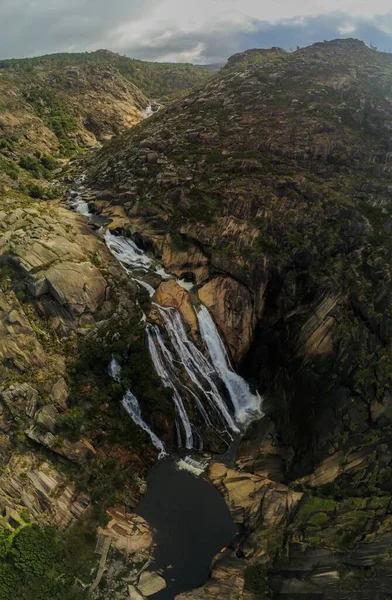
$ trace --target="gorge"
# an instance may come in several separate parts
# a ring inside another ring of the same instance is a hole
[[[149,86],[129,59],[100,53],[31,60],[31,70],[10,64],[0,80],[8,108],[0,116],[3,132],[19,134],[0,148],[0,332],[0,459],[1,528],[9,546],[0,570],[0,592],[9,600],[25,600],[27,578],[12,579],[26,559],[17,561],[24,536],[49,536],[56,560],[28,577],[32,591],[46,589],[51,600],[85,597],[139,600],[155,584],[156,598],[184,600],[384,599],[391,595],[392,487],[391,305],[392,219],[391,197],[392,57],[351,38],[321,43],[289,53],[277,48],[249,51],[233,57],[218,74],[184,67],[149,65]],[[62,69],[56,86],[60,104],[45,90],[56,65]],[[155,91],[168,86],[174,80],[173,95],[164,100]],[[177,76],[198,86],[179,93]],[[82,113],[71,98],[75,88],[85,100]],[[149,117],[145,110],[155,102],[163,107]],[[59,112],[68,131],[58,133]],[[134,90],[131,72],[143,88]]]

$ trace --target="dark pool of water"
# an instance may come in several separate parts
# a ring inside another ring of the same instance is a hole
[[[168,458],[158,462],[149,473],[148,480],[148,491],[135,511],[157,530],[155,560],[151,566],[154,570],[163,569],[168,588],[151,597],[154,600],[172,600],[176,594],[202,585],[208,580],[212,558],[222,549],[229,544],[237,533],[237,529],[222,497],[211,483],[186,471],[177,470],[172,459]]]

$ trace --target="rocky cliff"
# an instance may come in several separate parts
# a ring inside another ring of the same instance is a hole
[[[287,54],[274,50],[246,60],[231,61],[230,70],[104,148],[90,167],[89,182],[94,191],[96,208],[104,214],[120,204],[125,215],[120,228],[131,233],[139,244],[161,258],[166,266],[197,285],[199,298],[211,308],[236,365],[257,382],[265,397],[265,409],[273,423],[267,437],[265,429],[251,431],[239,464],[255,503],[256,517],[244,520],[244,538],[235,551],[245,576],[245,589],[262,597],[369,597],[383,597],[389,593],[389,534],[392,445],[390,438],[391,328],[390,282],[391,182],[390,155],[392,61],[390,55],[379,53],[354,40],[336,40]],[[236,517],[243,513],[225,487],[233,475],[219,472],[219,483]],[[264,505],[266,487],[282,500],[273,502],[282,518],[276,519]],[[228,597],[214,585],[193,597]],[[287,500],[295,493],[304,494],[299,505]]]

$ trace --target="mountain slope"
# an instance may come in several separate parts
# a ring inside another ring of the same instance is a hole
[[[56,167],[55,159],[69,158],[85,148],[93,146],[123,132],[140,121],[143,111],[150,102],[147,96],[158,97],[181,92],[210,78],[211,74],[205,70],[191,65],[170,65],[137,61],[106,51],[92,53],[51,55],[36,58],[0,61],[0,179],[7,187],[20,185],[24,190],[30,179],[50,179],[50,171]]]
[[[114,69],[139,88],[148,96],[155,100],[160,99],[164,96],[168,96],[185,91],[197,85],[203,84],[213,75],[205,68],[186,63],[157,63],[128,58],[107,50],[99,50],[91,53],[67,53],[48,55],[36,58],[4,60],[0,61],[0,70],[6,70],[10,69],[15,71],[32,73],[38,69],[61,70],[66,66],[82,64],[99,65]]]
[[[129,217],[127,227],[145,247],[153,248],[171,270],[196,282],[200,299],[211,309],[231,351],[233,360],[255,379],[266,396],[266,409],[275,424],[267,441],[260,442],[257,431],[250,435],[240,466],[255,475],[281,481],[305,493],[299,510],[294,516],[288,511],[278,524],[262,511],[244,527],[251,536],[239,542],[239,551],[253,563],[246,586],[263,597],[322,594],[325,598],[361,597],[361,589],[377,598],[388,592],[389,554],[384,551],[390,535],[390,492],[392,488],[391,389],[392,362],[391,247],[392,214],[391,201],[392,56],[375,52],[356,40],[335,40],[267,60],[232,70],[135,128],[102,150],[90,168],[90,184],[97,198],[96,207],[105,213],[120,203]],[[195,598],[215,597],[207,589]],[[309,548],[306,557],[300,555],[300,548]]]

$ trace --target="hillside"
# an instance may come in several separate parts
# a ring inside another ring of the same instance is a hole
[[[51,178],[51,173],[58,165],[58,159],[68,159],[84,149],[106,141],[138,123],[151,99],[179,93],[208,79],[210,75],[206,70],[190,65],[170,65],[137,61],[106,51],[92,53],[51,55],[36,58],[0,61],[0,183],[9,187],[18,187],[25,192],[32,186],[37,192],[37,186],[45,187],[45,181]]]
[[[53,54],[34,58],[22,59],[0,60],[0,70],[12,70],[18,72],[33,73],[40,69],[61,70],[65,66],[82,64],[99,65],[113,68],[139,88],[145,95],[155,100],[159,100],[166,96],[171,96],[185,91],[195,86],[205,83],[211,75],[206,68],[201,67],[186,63],[157,63],[133,59],[105,50],[99,50],[94,52]]]
[[[247,597],[237,587],[239,573],[244,573],[247,590],[263,597],[378,598],[390,594],[390,562],[392,465],[391,414],[392,307],[391,303],[392,219],[391,196],[392,58],[387,54],[378,53],[357,40],[334,40],[287,54],[275,50],[229,61],[230,70],[117,139],[98,154],[89,168],[90,203],[107,216],[118,205],[126,211],[120,227],[161,258],[167,269],[196,283],[198,297],[212,312],[236,365],[257,383],[266,398],[265,409],[270,421],[254,428],[240,451],[237,467],[242,469],[241,477],[222,466],[211,472],[246,535],[241,538],[231,561],[218,563],[210,585],[183,598]],[[240,503],[245,490],[261,501]],[[291,510],[298,500],[291,494],[303,494],[298,511]]]

